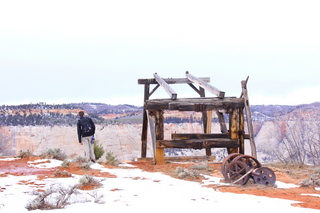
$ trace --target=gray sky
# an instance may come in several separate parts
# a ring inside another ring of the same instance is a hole
[[[251,104],[302,104],[320,101],[320,43],[319,14],[320,2],[307,0],[229,1],[204,1],[170,0],[154,1],[150,0],[84,1],[67,0],[43,1],[18,1],[0,1],[0,70],[1,74],[0,95],[0,105],[22,104],[44,102],[48,103],[99,102],[110,104],[124,104],[143,105],[143,86],[136,83],[139,78],[153,78],[153,74],[157,73],[164,78],[184,78],[186,70],[198,77],[210,77],[212,85],[225,92],[227,96],[239,96],[241,92],[241,81],[249,76],[248,89]],[[173,89],[177,91],[179,97],[197,97],[196,93],[188,86],[172,85]],[[160,87],[151,98],[167,98],[168,96]]]

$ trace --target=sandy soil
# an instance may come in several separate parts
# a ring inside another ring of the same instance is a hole
[[[249,194],[274,198],[278,198],[298,201],[302,202],[294,205],[301,207],[317,209],[320,209],[320,198],[315,196],[303,195],[304,194],[316,194],[320,195],[320,191],[313,188],[308,188],[304,187],[284,189],[259,185],[251,183],[248,183],[244,186],[239,185],[233,186],[211,185],[207,187],[224,192],[229,192],[243,194]],[[38,175],[39,179],[50,177],[54,177],[58,178],[68,174],[76,174],[80,175],[87,174],[93,176],[115,178],[115,176],[104,172],[102,173],[98,170],[91,169],[87,170],[80,169],[75,163],[71,163],[68,168],[39,169],[29,166],[28,161],[39,159],[38,157],[32,157],[28,158],[20,159],[12,161],[0,161],[0,176],[13,175]],[[161,172],[176,178],[178,178],[176,171],[177,167],[191,168],[189,167],[195,164],[187,164],[167,163],[164,165],[152,165],[152,163],[147,161],[138,161],[134,162],[126,162],[144,170],[150,172]],[[287,183],[297,184],[302,180],[308,178],[308,173],[305,169],[293,170],[275,168],[271,168],[276,174],[277,180]],[[208,165],[211,169],[204,170],[200,170],[200,173],[217,177],[224,177],[221,173],[221,164],[215,163],[209,163]],[[198,178],[189,178],[188,181],[193,181],[202,182],[203,176]],[[63,173],[57,175],[56,170],[63,171]],[[95,187],[95,186],[84,188],[89,190]],[[106,167],[113,168],[107,165],[104,165]],[[33,183],[24,183],[28,185]]]

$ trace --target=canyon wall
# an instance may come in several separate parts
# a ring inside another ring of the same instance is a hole
[[[35,155],[39,155],[49,149],[59,148],[71,158],[84,155],[83,146],[80,145],[77,139],[77,131],[76,126],[8,126],[2,128],[9,139],[10,149],[8,153],[15,155],[19,154],[20,150],[24,151],[31,150]],[[96,132],[95,137],[107,152],[111,152],[121,160],[133,160],[141,157],[141,138],[142,124],[113,124],[111,125],[96,125]],[[165,133],[164,139],[170,139],[172,133],[199,133],[203,132],[202,124],[196,123],[186,123],[174,124],[170,123],[164,125]],[[148,134],[147,157],[153,157],[153,152],[150,134]],[[187,155],[205,155],[205,150],[192,150],[187,153]],[[220,133],[220,125],[217,123],[212,123],[212,133]],[[248,141],[246,141],[246,154],[250,154],[250,146]]]

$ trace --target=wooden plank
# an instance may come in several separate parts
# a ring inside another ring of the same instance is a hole
[[[206,139],[223,138],[230,138],[230,135],[226,133],[173,133],[172,135],[171,133],[171,138],[174,139],[183,139],[187,140],[188,139]],[[244,137],[244,139],[249,139],[249,134],[245,134]]]
[[[246,80],[241,82],[242,88],[242,94],[243,98],[244,98],[246,115],[248,128],[250,138],[251,154],[254,158],[257,158],[256,148],[254,136],[253,126],[252,122],[250,106],[249,101],[247,88],[247,84],[249,77],[249,75]]]
[[[239,108],[244,107],[244,99],[242,98],[227,97],[222,99],[218,98],[184,98],[175,100],[169,99],[152,99],[147,101],[146,104],[146,108],[149,110],[159,110],[157,109],[166,110],[170,110],[191,111],[197,111],[197,109],[201,109],[198,107],[203,106],[202,110],[220,110],[224,109],[228,111],[229,110],[233,108]]]
[[[179,162],[188,161],[194,162],[203,161],[215,161],[216,159],[216,157],[214,156],[166,156],[168,157],[164,157],[164,159],[166,162],[169,161],[175,161]],[[154,159],[152,158],[138,158],[137,161],[151,161]]]
[[[164,88],[164,90],[168,93],[172,100],[178,99],[177,98],[177,93],[169,86],[170,85],[165,82],[167,81],[165,81],[156,73],[155,72],[154,76],[156,80],[159,84],[160,86]]]
[[[151,112],[147,111],[149,125],[151,138],[153,151],[153,155],[154,163],[156,163],[156,142],[155,125],[155,116],[154,112],[150,111]],[[143,158],[147,157],[145,156],[141,157]]]
[[[197,143],[202,143],[198,145],[202,148],[217,148],[226,147],[233,148],[237,148],[239,147],[239,143],[238,139],[222,139],[216,138],[218,139],[203,139],[183,140],[157,140],[156,145],[157,148],[197,148]]]
[[[213,86],[204,81],[203,81],[200,79],[192,75],[187,71],[186,74],[187,78],[194,83],[205,89],[215,95],[219,97],[220,98],[224,98],[225,94],[225,92],[221,91]]]
[[[193,82],[186,78],[163,78],[164,81],[168,84],[186,84],[191,83]],[[153,79],[138,79],[138,84],[157,84],[159,83],[155,80],[157,79],[151,78]],[[205,82],[209,83],[210,82],[210,78],[208,77],[202,77],[198,79],[200,79]]]

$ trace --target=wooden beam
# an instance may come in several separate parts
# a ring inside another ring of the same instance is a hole
[[[204,81],[203,81],[200,79],[192,75],[187,71],[186,74],[187,78],[194,83],[195,83],[201,87],[205,89],[215,95],[219,97],[220,98],[224,98],[225,94],[225,92],[221,91]]]
[[[230,135],[226,133],[173,133],[172,135],[171,133],[171,138],[174,139],[182,139],[186,140],[191,139],[207,139],[226,138],[230,138]],[[249,135],[247,134],[245,134],[244,137],[245,139],[249,139]]]
[[[191,162],[208,161],[212,161],[216,160],[216,157],[214,156],[168,156],[163,158],[165,159],[163,160],[168,161],[175,161],[180,162],[187,161]],[[137,161],[151,161],[154,159],[152,158],[138,158]]]
[[[227,98],[222,98],[224,99],[216,98],[194,98],[186,99],[188,98],[174,100],[170,99],[156,99],[148,100],[146,103],[146,108],[150,110],[154,110],[158,109],[169,110],[191,111],[214,110],[220,110],[222,109],[229,110],[233,108],[239,108],[244,107],[244,99],[242,98],[236,98],[231,97]],[[200,110],[201,108],[202,106],[202,110]]]
[[[174,100],[177,99],[177,93],[169,86],[170,85],[165,82],[167,81],[165,81],[156,73],[155,72],[154,76],[156,80],[159,84],[161,86],[162,86],[169,95],[173,101]]]
[[[239,143],[238,139],[221,139],[215,138],[217,139],[203,139],[183,140],[157,140],[156,145],[157,148],[191,148],[195,149],[212,148],[221,148],[226,147],[233,148],[237,148],[239,147]]]
[[[245,104],[245,108],[247,121],[248,129],[250,137],[251,155],[255,158],[257,158],[256,148],[254,134],[252,121],[251,114],[250,106],[249,101],[247,89],[247,84],[249,77],[249,75],[246,80],[241,82],[242,88],[242,93],[241,95],[243,96]]]
[[[168,84],[186,84],[191,83],[193,82],[186,78],[163,78],[164,81]],[[138,84],[157,84],[159,83],[155,80],[157,79],[151,78],[153,79],[138,79]],[[210,82],[210,78],[208,77],[202,77],[198,79],[200,79],[205,82],[209,83]]]

